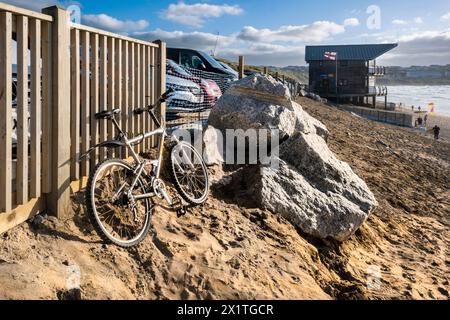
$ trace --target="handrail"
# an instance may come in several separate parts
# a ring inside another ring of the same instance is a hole
[[[53,22],[53,17],[45,14],[30,10],[18,7],[1,2],[0,3],[0,12],[10,12],[17,15],[21,15],[49,22]]]
[[[72,28],[101,35],[125,41],[132,42],[139,44],[156,48],[158,48],[158,45],[152,42],[149,42],[130,37],[114,33],[88,26],[74,23],[71,23]]]

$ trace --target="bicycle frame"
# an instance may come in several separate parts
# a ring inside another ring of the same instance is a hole
[[[119,132],[118,138],[120,139],[123,144],[129,151],[136,164],[134,169],[135,177],[129,189],[128,194],[129,198],[133,201],[138,201],[147,199],[156,196],[155,192],[135,196],[131,194],[142,175],[143,174],[148,175],[144,168],[149,162],[157,168],[151,182],[152,183],[160,177],[164,147],[164,143],[167,137],[167,134],[165,124],[160,124],[153,112],[150,109],[149,112],[154,122],[160,126],[160,128],[150,132],[142,134],[136,137],[129,139],[126,133],[122,129],[115,118],[111,119],[114,125]],[[146,159],[141,160],[133,147],[136,144],[142,143],[146,139],[150,138],[158,135],[160,136],[158,148],[158,159],[152,161],[144,160]],[[163,196],[170,206],[173,206],[173,201],[167,193],[163,192]],[[125,183],[116,193],[113,198],[118,197],[122,192],[126,185]],[[174,139],[178,142],[175,136]]]
[[[165,141],[168,135],[166,129],[165,121],[160,122],[155,115],[153,111],[153,107],[148,107],[145,109],[136,109],[134,114],[139,114],[144,112],[148,112],[154,122],[159,128],[150,132],[141,134],[138,136],[130,139],[120,126],[115,118],[114,113],[107,119],[111,121],[119,133],[116,139],[112,141],[106,141],[95,146],[88,151],[86,155],[98,148],[104,147],[109,148],[126,147],[136,164],[133,168],[135,177],[127,193],[127,195],[133,206],[138,201],[154,197],[156,195],[164,198],[170,206],[173,206],[173,201],[166,191],[163,184],[157,184],[160,180],[160,176],[162,164]],[[158,135],[160,136],[158,148],[158,159],[150,161],[145,159],[141,160],[132,146],[142,143],[144,140]],[[153,192],[141,195],[133,195],[132,193],[142,175],[149,176],[145,169],[146,164],[152,164],[155,169],[150,181]],[[112,200],[117,200],[127,186],[125,182],[114,195]],[[183,158],[188,160],[191,167],[195,167],[194,166],[183,150]],[[155,105],[165,101],[166,97],[162,96]],[[171,137],[178,143],[181,143],[175,136]],[[174,160],[178,163],[178,160]]]

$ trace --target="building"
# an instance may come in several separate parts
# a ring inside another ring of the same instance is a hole
[[[309,85],[311,91],[325,98],[338,100],[340,102],[352,102],[356,104],[372,103],[375,108],[377,97],[384,97],[386,108],[388,89],[384,86],[377,86],[376,79],[385,75],[385,68],[376,64],[376,59],[399,45],[397,44],[376,44],[372,45],[341,45],[319,46],[306,46],[306,61],[309,65]],[[338,59],[332,60],[326,57],[327,53],[335,53]]]

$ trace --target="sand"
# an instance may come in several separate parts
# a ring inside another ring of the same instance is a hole
[[[412,131],[366,120],[307,99],[303,98],[298,101],[314,116],[323,121],[330,130],[330,147],[342,160],[347,161],[368,184],[381,205],[359,231],[346,243],[324,242],[308,237],[275,214],[255,208],[242,183],[243,176],[231,168],[210,170],[214,179],[224,178],[232,181],[231,188],[216,184],[208,202],[204,207],[192,209],[185,217],[177,218],[175,213],[159,207],[153,215],[153,233],[137,248],[126,250],[102,244],[86,220],[82,194],[74,195],[73,213],[62,222],[50,217],[39,224],[26,223],[0,236],[0,299],[449,299],[450,236],[449,232],[450,196],[448,181],[450,174],[450,145]],[[391,146],[388,150],[380,141]]]

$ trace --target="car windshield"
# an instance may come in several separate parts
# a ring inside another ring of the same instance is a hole
[[[167,60],[167,62],[170,68],[171,68],[177,73],[181,75],[188,76],[188,77],[192,76],[192,74],[183,68],[181,67],[173,61],[171,60]]]
[[[199,51],[199,52],[202,56],[204,58],[210,63],[212,67],[220,69],[224,69],[224,67],[218,63],[215,59],[208,54],[202,51]]]

